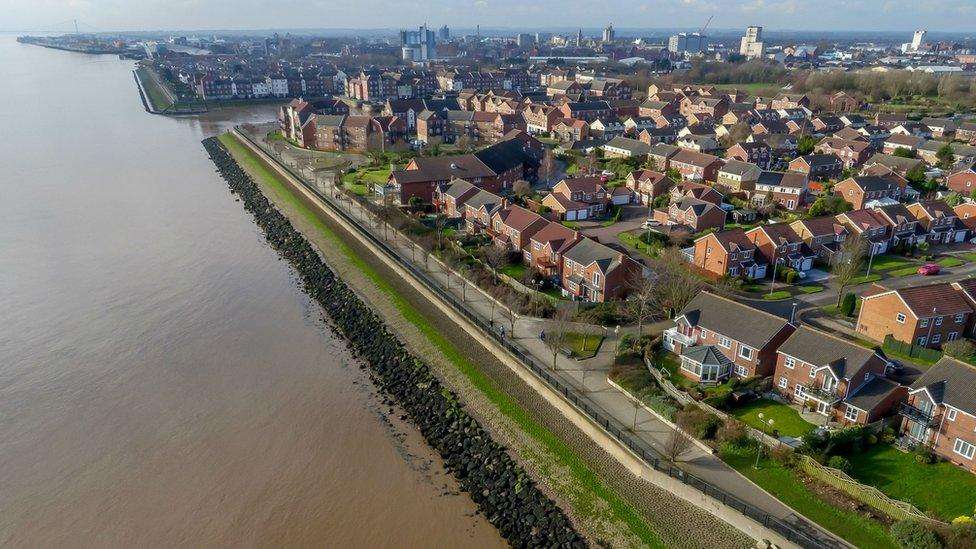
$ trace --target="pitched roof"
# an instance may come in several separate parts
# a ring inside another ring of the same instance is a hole
[[[873,349],[865,348],[824,332],[805,326],[801,326],[779,347],[778,352],[795,358],[801,361],[818,367],[828,366],[837,378],[854,379],[862,369],[874,360],[885,360]]]
[[[976,367],[950,357],[944,357],[933,366],[922,374],[911,386],[912,391],[926,389],[937,404],[943,403],[972,414],[976,414]]]
[[[531,211],[520,206],[514,205],[506,208],[497,213],[502,222],[506,225],[521,232],[533,226],[539,226],[550,223],[546,219]]]
[[[725,165],[720,170],[720,172],[728,173],[743,176],[751,170],[759,168],[755,164],[734,159],[731,159],[726,161]]]
[[[682,350],[681,356],[699,364],[708,365],[718,365],[724,370],[730,369],[733,363],[721,350],[712,345],[703,346],[697,345],[695,346],[687,347]]]
[[[684,196],[672,205],[683,211],[692,210],[696,216],[700,216],[714,209],[720,209],[714,203],[705,201],[691,196]]]
[[[774,315],[708,292],[701,292],[684,308],[678,316],[683,317],[692,325],[721,334],[746,344],[758,350],[765,346],[781,330],[790,324],[784,319]]]
[[[698,167],[706,167],[717,161],[721,161],[718,157],[708,154],[698,152],[686,149],[680,149],[671,159],[672,162],[677,162],[687,164]]]
[[[582,238],[564,254],[565,258],[585,266],[596,263],[604,274],[608,273],[621,264],[625,257],[622,253],[612,249],[607,246],[588,238]]]
[[[826,154],[811,154],[799,157],[795,160],[802,160],[811,167],[825,166],[835,164],[839,164],[841,161],[839,157],[832,153]]]
[[[714,238],[717,242],[725,251],[730,252],[745,250],[756,250],[755,244],[749,239],[744,230],[740,228],[741,229],[723,230],[701,237],[695,241],[705,238]]]
[[[629,151],[633,155],[637,156],[649,154],[650,150],[650,146],[642,141],[621,136],[619,136],[612,139],[604,145],[604,148],[611,147]]]
[[[839,184],[850,181],[863,191],[865,192],[892,191],[900,188],[894,182],[883,177],[866,175],[867,176],[855,176],[841,182]]]
[[[853,394],[849,395],[845,401],[848,404],[864,411],[869,411],[884,403],[892,392],[898,390],[902,385],[888,378],[877,376],[872,376],[870,380],[858,387]]]
[[[842,224],[837,221],[836,217],[832,215],[797,220],[796,223],[801,225],[814,236],[825,235],[833,235],[845,233],[848,230]]]
[[[890,290],[899,295],[916,317],[921,318],[937,315],[952,315],[962,313],[972,313],[973,309],[962,295],[948,283],[940,283],[931,285],[919,286]],[[865,299],[888,293],[887,291],[882,291],[869,296],[865,294]]]
[[[577,232],[559,223],[551,222],[533,235],[530,240],[542,244],[549,244],[553,252],[558,254],[562,254],[572,246],[580,236]]]
[[[777,172],[764,170],[760,175],[756,183],[758,185],[764,185],[781,187],[796,188],[802,189],[807,187],[808,179],[805,174],[794,172]]]

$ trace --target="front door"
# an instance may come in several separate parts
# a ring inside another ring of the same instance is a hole
[[[817,405],[817,413],[821,414],[822,415],[827,416],[830,408],[831,407],[827,404],[822,402],[818,402]]]
[[[908,434],[911,439],[921,442],[925,442],[926,435],[927,431],[927,427],[924,423],[920,422],[911,421],[909,430]]]

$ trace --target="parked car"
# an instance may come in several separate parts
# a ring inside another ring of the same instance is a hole
[[[651,228],[660,226],[660,221],[655,220],[651,219],[647,219],[641,226],[641,228],[646,230]]]
[[[920,267],[917,271],[919,275],[926,276],[935,275],[940,272],[940,266],[934,263],[929,263]]]

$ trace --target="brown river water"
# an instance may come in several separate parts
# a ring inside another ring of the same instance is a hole
[[[220,111],[199,117],[174,119],[145,113],[131,74],[133,62],[17,44],[11,34],[0,34],[0,355],[0,546],[26,547],[496,547],[504,544],[494,528],[481,518],[413,428],[388,415],[370,382],[320,320],[321,311],[299,290],[294,277],[214,171],[199,141],[236,122],[268,120],[275,107]]]

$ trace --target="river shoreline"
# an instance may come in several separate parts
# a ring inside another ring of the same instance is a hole
[[[513,546],[551,545],[556,544],[580,547],[587,545],[559,508],[538,489],[521,468],[464,409],[454,394],[441,385],[424,362],[411,355],[385,325],[322,261],[318,254],[282,214],[270,203],[257,186],[215,139],[204,140],[205,147],[233,192],[237,194],[262,228],[268,241],[297,271],[308,294],[322,305],[332,320],[335,331],[346,339],[353,354],[368,366],[377,386],[402,406],[432,447],[440,453],[448,470],[452,472],[488,519]]]

